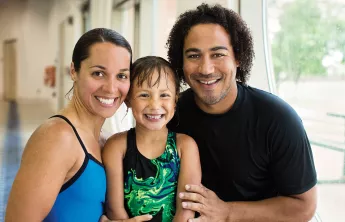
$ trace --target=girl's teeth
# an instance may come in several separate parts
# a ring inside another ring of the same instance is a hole
[[[108,105],[110,105],[114,103],[114,99],[106,99],[99,97],[96,98],[102,103]]]
[[[209,85],[210,84],[212,84],[216,82],[218,80],[206,81],[202,81],[200,80],[201,83]]]
[[[150,119],[159,119],[163,116],[161,115],[147,115],[149,114],[145,115]]]

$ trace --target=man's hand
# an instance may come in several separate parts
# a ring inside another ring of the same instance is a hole
[[[143,215],[128,219],[120,220],[110,220],[104,215],[100,218],[99,222],[138,222],[149,221],[153,218],[152,217],[151,215]]]
[[[227,204],[223,201],[219,199],[217,195],[212,191],[201,185],[186,185],[187,192],[183,192],[178,195],[182,200],[182,208],[192,210],[200,213],[200,217],[193,219],[189,219],[188,222],[216,221],[224,221],[228,220],[229,213],[229,209]]]

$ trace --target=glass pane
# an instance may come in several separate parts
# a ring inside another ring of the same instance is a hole
[[[294,107],[302,119],[312,146],[318,177],[318,207],[317,211],[322,221],[345,221],[345,100],[345,0],[267,0],[267,20],[268,36],[271,47],[272,62],[278,95]]]

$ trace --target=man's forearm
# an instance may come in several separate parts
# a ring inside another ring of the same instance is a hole
[[[313,216],[315,212],[316,207],[316,203],[311,204],[306,201],[302,199],[291,197],[287,197],[281,196],[260,201],[244,202],[229,202],[227,203],[229,211],[228,220],[226,221],[233,222],[268,222],[273,221],[275,222],[282,221],[286,222],[291,221],[295,222],[298,221],[309,221]]]

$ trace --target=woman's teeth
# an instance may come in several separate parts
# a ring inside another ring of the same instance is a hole
[[[214,83],[218,80],[204,81],[198,80],[203,84],[209,85]]]
[[[114,103],[114,98],[112,99],[107,99],[99,97],[96,97],[97,99],[98,100],[102,103],[108,105],[110,105]]]

